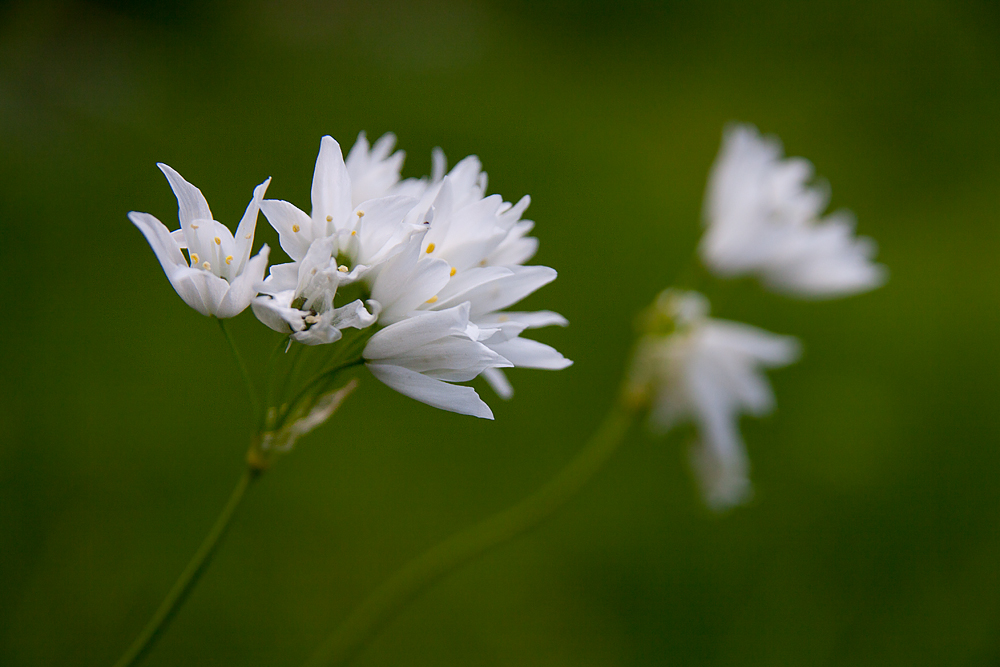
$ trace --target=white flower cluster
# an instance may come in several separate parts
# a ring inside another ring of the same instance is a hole
[[[778,140],[762,138],[753,126],[734,126],[727,131],[709,180],[705,209],[706,230],[699,249],[705,265],[720,278],[756,275],[765,286],[786,295],[805,298],[826,298],[867,291],[880,285],[887,279],[884,267],[872,263],[876,245],[868,238],[854,238],[851,216],[843,212],[819,219],[829,197],[825,191],[805,185],[812,173],[811,165],[803,159],[782,159]],[[747,500],[751,494],[748,457],[737,426],[741,413],[760,416],[773,410],[774,398],[763,370],[793,363],[799,355],[798,340],[745,325],[708,317],[709,301],[701,293],[665,290],[646,314],[628,382],[634,398],[650,403],[650,424],[655,430],[666,431],[682,421],[692,421],[700,432],[692,453],[692,461],[708,505],[720,510]]]
[[[231,318],[250,305],[262,323],[304,345],[335,344],[347,330],[365,330],[367,342],[361,356],[372,374],[397,391],[438,408],[490,419],[493,413],[471,387],[458,385],[482,374],[503,398],[513,393],[501,367],[561,369],[572,363],[551,347],[521,336],[527,329],[567,323],[554,312],[515,312],[505,310],[557,277],[553,268],[525,265],[537,249],[537,239],[527,236],[534,224],[521,218],[530,201],[527,195],[513,206],[498,195],[486,195],[487,179],[476,156],[467,157],[446,173],[444,154],[435,150],[431,177],[401,180],[402,151],[393,152],[395,137],[389,133],[370,146],[363,132],[345,159],[335,139],[323,136],[312,183],[310,214],[285,201],[262,199],[267,182],[258,187],[234,238],[222,224],[214,220],[202,193],[167,166],[161,165],[178,199],[181,229],[171,232],[150,214],[128,214],[150,242],[175,289],[187,303],[205,315]],[[272,266],[266,280],[267,245],[251,260],[249,255],[259,208],[278,233],[281,246],[292,262]]]

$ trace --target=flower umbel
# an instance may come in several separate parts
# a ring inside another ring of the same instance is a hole
[[[799,354],[799,344],[793,337],[780,336],[746,325],[708,317],[709,305],[707,299],[698,293],[665,290],[644,317],[645,332],[638,342],[634,356],[628,390],[633,398],[650,403],[649,425],[656,431],[665,432],[681,422],[691,420],[697,426],[699,438],[692,451],[692,460],[707,503],[714,508],[720,509],[743,502],[750,497],[749,464],[738,426],[739,414],[744,413],[759,416],[769,413],[774,407],[773,393],[761,369],[785,366],[796,360]]]
[[[184,301],[203,315],[229,319],[243,311],[257,294],[256,286],[263,278],[270,248],[265,244],[256,256],[250,258],[259,208],[270,179],[257,186],[234,236],[226,226],[215,220],[201,191],[182,178],[175,170],[164,164],[159,164],[178,200],[180,229],[171,232],[153,215],[133,211],[127,215],[144,235],[158,258],[171,284]]]
[[[390,154],[394,139],[390,134],[370,148],[363,133],[344,161],[339,145],[330,137],[323,137],[312,184],[313,212],[309,216],[288,202],[267,199],[260,205],[293,262],[272,267],[254,303],[254,313],[271,328],[291,334],[293,341],[313,345],[337,343],[344,328],[372,329],[361,356],[376,377],[401,393],[436,407],[492,419],[492,413],[472,388],[453,385],[483,375],[504,399],[513,392],[499,368],[516,366],[549,369],[565,368],[571,363],[552,347],[520,337],[526,329],[567,322],[552,312],[524,313],[503,311],[555,278],[556,271],[543,266],[522,266],[536,250],[537,241],[526,236],[534,223],[520,219],[530,200],[526,196],[513,206],[498,195],[485,195],[487,178],[477,158],[468,156],[445,175],[444,155],[435,151],[432,178],[399,180],[402,153]]]

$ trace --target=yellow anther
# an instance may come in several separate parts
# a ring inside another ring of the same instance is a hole
[[[357,235],[357,231],[356,230],[352,230],[350,235],[352,236],[356,236]]]
[[[307,315],[304,319],[305,322],[309,324],[313,324],[319,322],[320,320],[321,319],[317,316],[313,315]]]
[[[436,247],[434,243],[429,243],[425,252],[429,254],[433,252],[435,248]]]
[[[205,270],[211,270],[211,264],[207,261],[205,261],[202,265]]]
[[[438,301],[438,297],[437,296],[433,296],[425,302],[428,304],[433,304],[437,302]]]
[[[221,245],[221,238],[219,237],[215,237],[214,240],[217,245]]]
[[[245,237],[245,239],[249,240],[252,239],[253,235],[251,234],[247,234]]]
[[[312,268],[310,274],[312,275],[316,275],[318,268]]]
[[[332,222],[333,218],[332,219],[332,215],[327,215],[326,217],[326,221],[328,222]]]
[[[199,261],[199,257],[197,253],[191,253],[191,259],[193,264],[197,264]]]
[[[457,271],[458,270],[454,267],[452,267],[450,271],[450,276],[452,276],[456,275]]]
[[[199,225],[192,223],[190,226],[192,230],[197,230],[199,227]]]
[[[337,270],[341,272],[342,273],[347,273],[349,272],[349,268],[345,265],[340,265]]]
[[[297,225],[293,224],[292,229],[292,231],[296,233],[300,231],[300,229],[299,225]]]
[[[225,263],[228,265],[232,263],[233,257],[234,256],[230,255],[225,258]]]
[[[365,214],[366,213],[362,210],[358,210],[357,213],[356,213],[359,218],[363,218]]]
[[[504,323],[509,321],[509,316],[505,315],[501,315],[497,318],[499,323]]]
[[[479,266],[483,267],[487,266],[487,261],[488,260],[484,259],[480,261]]]

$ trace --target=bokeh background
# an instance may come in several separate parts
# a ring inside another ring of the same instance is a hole
[[[751,505],[720,516],[703,508],[687,466],[685,434],[657,440],[637,429],[609,467],[546,525],[463,568],[414,602],[356,661],[356,665],[983,665],[1000,663],[1000,421],[997,402],[1000,277],[1000,12],[996,3],[911,0],[865,2],[448,2],[30,2],[0,3],[0,661],[10,666],[110,664],[132,640],[209,528],[241,470],[249,433],[243,389],[217,326],[182,304],[126,212],[135,208],[175,222],[176,202],[154,162],[167,161],[205,192],[218,218],[234,225],[256,184],[273,175],[270,195],[307,205],[319,136],[330,133],[348,147],[360,130],[397,133],[408,158],[404,175],[426,174],[434,145],[454,160],[476,152],[490,174],[490,190],[512,201],[530,192],[542,264],[558,268],[561,277],[525,304],[564,312],[572,326],[538,334],[577,362],[565,372],[511,372],[517,395],[505,404],[480,386],[498,417],[490,423],[433,410],[367,380],[334,421],[305,440],[252,490],[213,566],[146,664],[298,665],[363,596],[414,554],[535,489],[574,455],[609,405],[628,353],[634,314],[683,269],[697,242],[705,178],[727,121],[748,121],[782,138],[789,154],[809,157],[832,187],[832,206],[852,208],[892,273],[889,285],[871,294],[825,303],[786,301],[747,281],[717,285],[711,294],[716,314],[803,338],[803,361],[772,375],[780,407],[770,419],[743,421],[757,492]],[[233,323],[237,338],[258,362],[275,340],[247,311]],[[262,216],[260,238],[277,245]]]

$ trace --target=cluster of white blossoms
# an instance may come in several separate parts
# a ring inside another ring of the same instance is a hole
[[[395,137],[389,133],[370,146],[363,132],[346,158],[334,138],[323,137],[313,177],[310,214],[286,201],[262,199],[268,182],[258,187],[234,238],[222,224],[214,220],[202,193],[167,166],[161,165],[178,200],[181,229],[171,232],[150,214],[130,213],[130,219],[144,232],[179,295],[202,314],[232,318],[250,305],[262,323],[304,345],[336,344],[348,331],[363,332],[362,360],[375,377],[401,393],[438,408],[490,419],[493,413],[470,386],[457,385],[481,375],[505,399],[513,393],[501,368],[563,369],[572,363],[551,347],[521,336],[527,329],[567,323],[555,312],[517,312],[505,310],[557,277],[553,268],[524,265],[537,250],[537,239],[527,236],[534,224],[521,218],[530,201],[527,195],[513,206],[498,195],[486,195],[487,179],[476,156],[465,158],[448,173],[442,152],[435,150],[431,177],[401,180],[402,151],[393,152]],[[265,280],[268,246],[248,260],[259,209],[279,234],[280,246],[292,261],[272,266]]]
[[[826,191],[806,185],[812,173],[811,165],[803,159],[782,159],[779,141],[761,137],[753,126],[734,126],[727,131],[709,180],[705,209],[706,230],[699,251],[706,266],[721,278],[756,275],[765,287],[792,297],[827,298],[870,290],[885,282],[885,268],[872,263],[876,245],[869,239],[853,237],[853,221],[848,213],[838,213],[819,220],[828,198]],[[741,413],[761,416],[772,411],[775,399],[763,370],[791,364],[799,356],[798,340],[742,324],[709,318],[709,300],[699,293],[667,289],[641,319],[643,334],[637,345],[627,387],[634,398],[650,404],[650,426],[663,432],[686,420],[695,423],[699,437],[692,451],[692,461],[707,503],[718,510],[746,501],[750,496],[749,463],[738,425]]]

